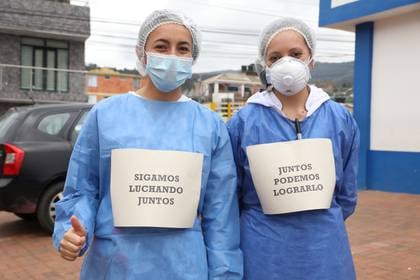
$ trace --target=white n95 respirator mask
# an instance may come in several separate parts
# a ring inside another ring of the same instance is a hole
[[[311,77],[308,65],[313,60],[311,59],[307,62],[302,61],[296,58],[286,56],[278,60],[269,67],[266,74],[267,80],[269,79],[273,87],[282,94],[286,96],[291,96],[296,94],[304,89],[308,82]]]

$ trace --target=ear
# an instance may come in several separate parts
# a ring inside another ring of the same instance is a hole
[[[309,68],[311,71],[314,70],[315,66],[315,61],[313,58],[312,60],[308,66],[309,66]]]

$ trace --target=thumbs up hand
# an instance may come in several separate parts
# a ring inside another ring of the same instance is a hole
[[[71,220],[72,227],[66,232],[63,238],[60,243],[60,253],[61,257],[65,259],[70,261],[74,261],[79,255],[81,250],[86,242],[86,231],[83,226],[79,221],[76,216],[72,216],[70,220]]]

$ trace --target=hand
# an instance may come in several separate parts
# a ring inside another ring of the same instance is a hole
[[[75,215],[70,218],[72,226],[66,233],[60,243],[60,253],[61,257],[65,259],[70,261],[74,261],[79,255],[81,250],[86,242],[86,232],[84,228]]]

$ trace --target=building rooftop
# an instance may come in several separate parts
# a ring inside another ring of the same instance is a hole
[[[111,68],[105,67],[101,68],[99,68],[93,69],[88,71],[88,75],[94,75],[107,76],[111,76],[128,77],[141,78],[141,76],[139,75],[123,73],[121,73]]]
[[[24,0],[0,0],[0,33],[57,39],[64,39],[78,41],[85,41],[90,35],[90,8],[86,6],[71,5],[68,1]]]
[[[209,78],[203,81],[205,83],[209,84],[217,82],[220,83],[243,84],[248,85],[261,85],[261,83],[258,76],[254,75],[247,75],[246,73],[240,72],[225,72]]]

